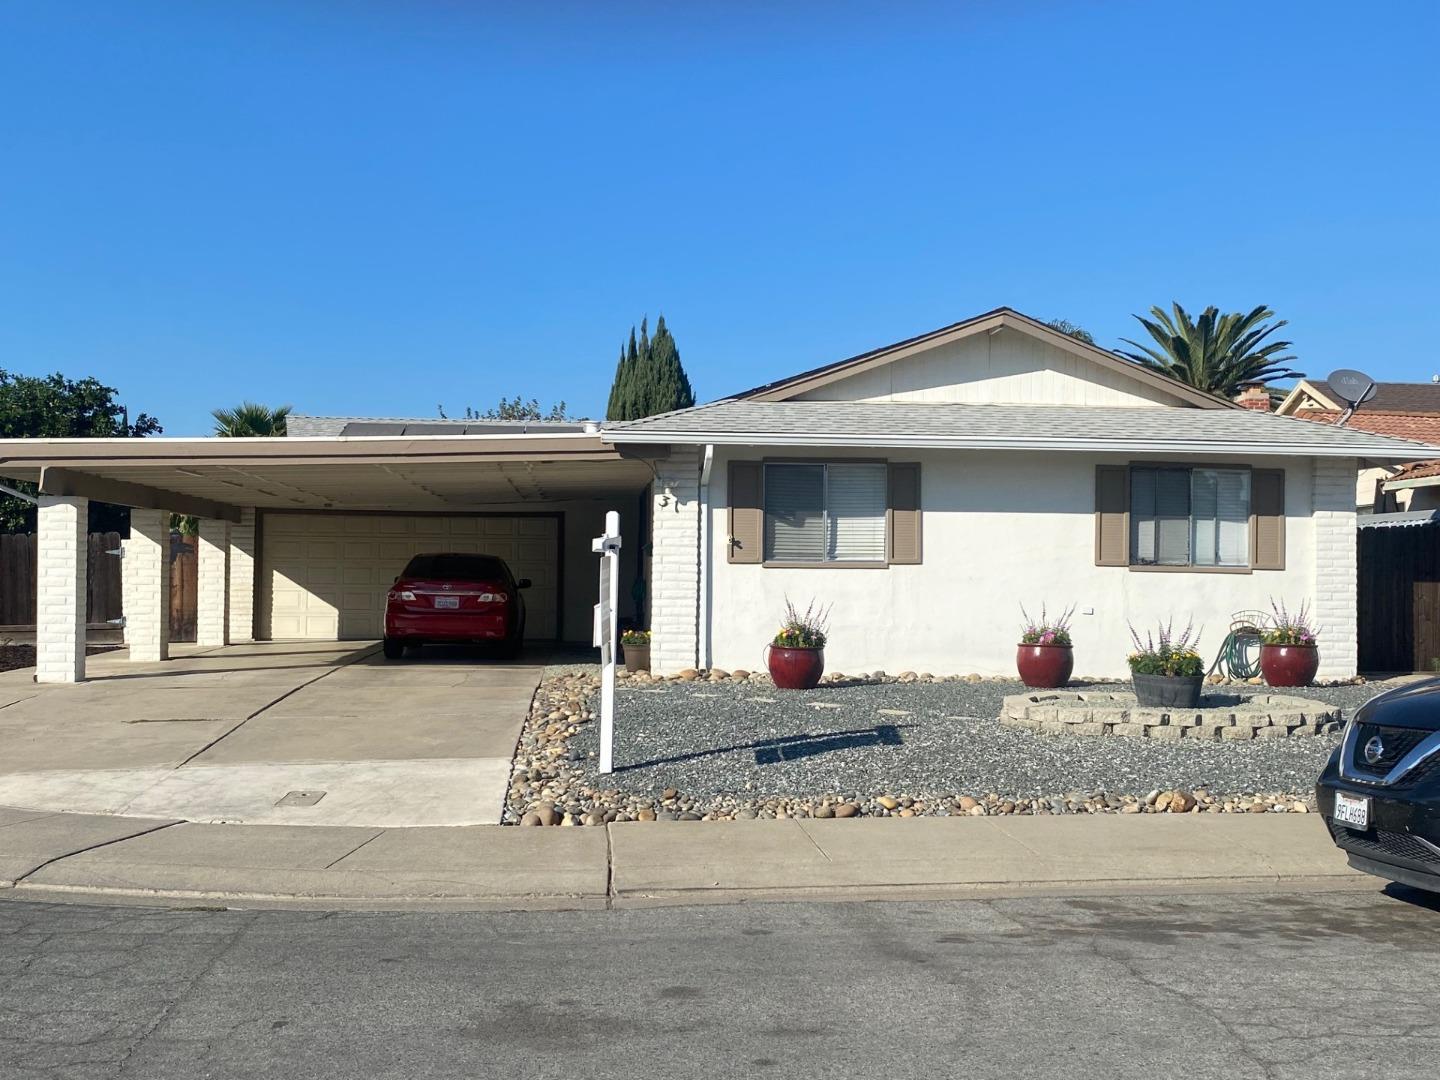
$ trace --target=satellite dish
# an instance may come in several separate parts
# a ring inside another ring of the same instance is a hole
[[[1331,373],[1327,381],[1329,387],[1347,404],[1349,412],[1374,397],[1377,389],[1375,382],[1368,376],[1358,371],[1349,369],[1340,369]]]

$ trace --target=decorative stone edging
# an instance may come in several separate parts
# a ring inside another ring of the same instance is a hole
[[[1056,691],[1007,696],[1004,700],[999,723],[1046,735],[1143,737],[1161,740],[1241,741],[1318,735],[1340,728],[1341,711],[1313,699],[1273,694],[1210,694],[1202,697],[1202,706],[1192,709],[1163,709],[1138,707],[1135,694],[1119,692],[1078,692]]]

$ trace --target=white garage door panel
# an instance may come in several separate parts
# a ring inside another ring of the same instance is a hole
[[[555,517],[442,517],[385,515],[309,514],[266,514],[262,526],[264,589],[262,610],[268,610],[270,637],[333,640],[371,639],[381,635],[385,592],[410,558],[424,552],[451,551],[493,554],[506,560],[516,577],[529,577],[533,584],[526,592],[527,638],[550,639],[558,636],[556,618],[559,584],[559,529]]]

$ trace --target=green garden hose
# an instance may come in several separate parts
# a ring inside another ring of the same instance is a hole
[[[1260,674],[1259,660],[1260,630],[1251,625],[1233,625],[1208,673],[1213,674],[1218,671],[1229,678],[1243,681],[1256,677]]]

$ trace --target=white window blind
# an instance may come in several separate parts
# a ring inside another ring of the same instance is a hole
[[[765,556],[768,561],[824,562],[828,546],[828,536],[824,505],[825,473],[823,465],[786,464],[766,466],[764,489],[765,513]]]
[[[1197,469],[1192,471],[1192,528],[1194,559],[1195,565],[1246,566],[1249,560],[1250,475],[1248,470],[1227,470]]]
[[[1132,557],[1136,563],[1162,565],[1187,565],[1190,561],[1190,471],[1182,469],[1135,469],[1132,473],[1131,489]]]
[[[1151,468],[1134,468],[1131,473],[1131,540],[1132,562],[1143,565],[1247,566],[1249,562],[1250,471],[1246,470]]]
[[[827,466],[827,512],[829,523],[828,559],[835,561],[884,562],[886,558],[886,517],[888,470],[885,464],[860,463],[856,464],[831,464]]]
[[[883,463],[775,463],[764,466],[765,560],[781,562],[886,562],[887,550],[888,467]]]

